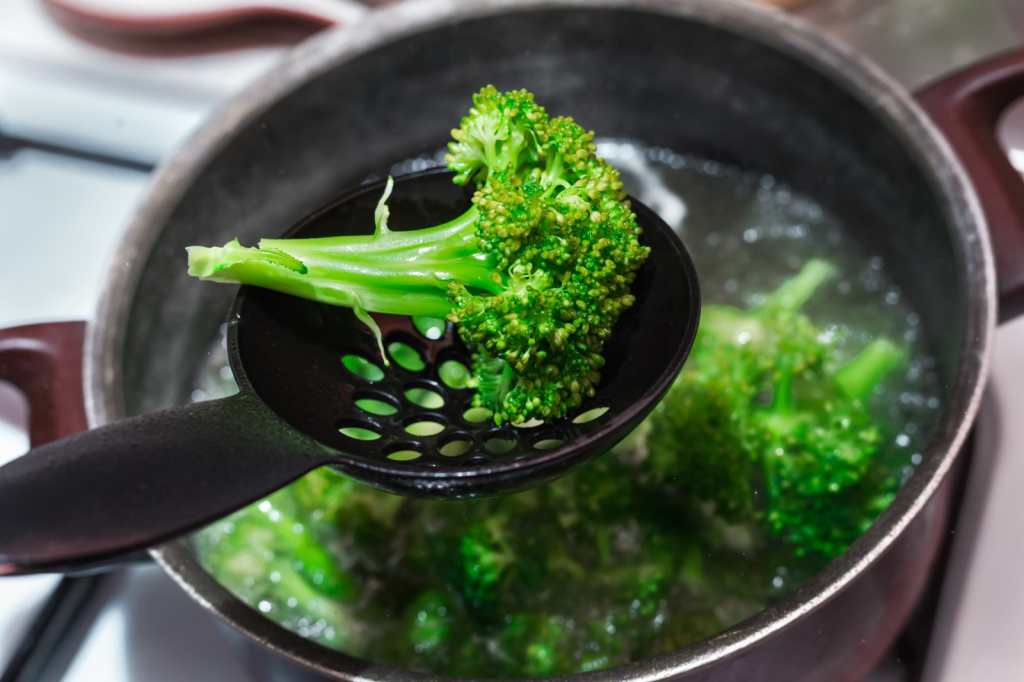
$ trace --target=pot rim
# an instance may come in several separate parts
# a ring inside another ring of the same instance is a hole
[[[583,676],[592,680],[655,680],[692,671],[731,657],[817,610],[871,566],[919,514],[949,472],[964,443],[978,410],[988,371],[996,314],[995,270],[985,221],[972,185],[944,139],[906,91],[870,61],[790,15],[732,0],[411,0],[371,13],[356,25],[322,32],[293,49],[280,63],[224,105],[158,169],[144,203],[136,211],[114,256],[95,320],[86,334],[84,389],[88,420],[91,428],[124,416],[120,361],[132,299],[146,259],[164,224],[197,172],[225,146],[235,130],[253,120],[296,86],[345,61],[414,33],[430,30],[453,20],[546,9],[630,9],[704,23],[734,33],[794,57],[837,83],[886,123],[914,155],[943,203],[943,209],[958,238],[960,264],[967,276],[967,312],[961,361],[944,414],[921,463],[886,511],[846,552],[784,599],[719,634],[670,653]],[[439,679],[347,656],[292,633],[248,607],[202,569],[182,539],[150,550],[154,559],[195,601],[259,643],[323,675],[342,680]]]

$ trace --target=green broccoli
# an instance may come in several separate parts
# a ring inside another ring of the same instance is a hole
[[[378,491],[329,469],[319,469],[265,500],[215,524],[201,535],[199,549],[204,565],[236,594],[290,628],[350,654],[430,674],[478,678],[567,675],[675,651],[751,616],[820,570],[875,518],[898,488],[901,451],[885,451],[881,426],[868,411],[868,400],[885,376],[904,363],[903,352],[887,339],[875,340],[848,361],[832,330],[813,325],[801,308],[836,271],[830,264],[812,260],[798,274],[749,309],[709,305],[692,357],[664,403],[620,446],[548,485],[513,494],[460,501],[403,498]]]
[[[500,519],[495,518],[475,524],[466,530],[458,539],[458,550],[455,558],[457,563],[453,576],[452,583],[461,596],[468,611],[482,619],[486,619],[494,612],[500,590],[503,577],[507,574],[509,566],[515,561],[515,557],[503,544],[500,531]]]
[[[314,474],[291,485],[211,526],[207,532],[197,536],[199,550],[208,562],[207,566],[216,579],[272,619],[294,629],[302,629],[304,620],[315,619],[318,625],[314,635],[321,641],[332,646],[343,647],[364,646],[358,627],[354,627],[348,611],[358,595],[356,577],[338,563],[323,541],[326,525],[311,520],[300,490],[326,480],[318,472]]]
[[[301,239],[262,239],[257,247],[244,247],[235,240],[222,247],[189,247],[189,273],[205,280],[256,285],[350,309],[374,329],[370,312],[446,318],[454,323],[473,355],[473,379],[477,403],[492,409],[497,422],[558,418],[594,394],[603,364],[602,349],[619,315],[635,302],[629,287],[650,250],[638,242],[640,231],[617,172],[597,155],[592,134],[567,117],[550,117],[527,90],[501,92],[488,85],[473,96],[473,105],[453,134],[446,160],[457,184],[476,183],[472,206],[463,214],[438,226],[395,232],[387,229],[389,183],[376,213],[376,229],[372,235]]]
[[[427,659],[442,661],[453,654],[452,650],[466,635],[465,628],[460,628],[459,611],[446,592],[438,589],[430,589],[418,595],[405,610],[405,629],[408,647],[418,655]]]
[[[881,442],[881,430],[867,407],[873,390],[888,373],[906,363],[905,353],[887,338],[876,339],[845,365],[839,362],[833,340],[799,310],[822,284],[834,275],[834,267],[822,261],[809,261],[801,272],[747,311],[728,306],[706,306],[694,349],[681,375],[651,419],[646,445],[650,452],[648,476],[668,483],[677,493],[712,505],[715,513],[731,521],[749,521],[789,543],[798,554],[838,555],[868,526],[891,499],[899,485],[894,476],[880,476],[874,464]]]

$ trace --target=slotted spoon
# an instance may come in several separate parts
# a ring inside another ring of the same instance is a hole
[[[559,422],[496,426],[486,410],[471,407],[472,392],[463,386],[470,357],[451,325],[427,327],[404,317],[377,315],[391,363],[383,365],[375,339],[348,309],[327,306],[262,289],[241,287],[229,315],[227,340],[229,361],[240,391],[237,395],[131,418],[45,445],[0,468],[0,575],[81,568],[181,535],[260,498],[318,466],[328,465],[381,488],[405,495],[463,497],[514,490],[547,480],[618,442],[648,413],[676,377],[693,342],[699,315],[699,297],[695,268],[680,240],[649,208],[632,202],[652,253],[633,285],[636,303],[619,321],[604,353],[607,361],[597,395]],[[453,185],[450,173],[433,171],[399,178],[390,204],[392,230],[432,223],[466,209],[469,191]],[[383,183],[361,186],[298,224],[288,235],[310,237],[370,230]]]

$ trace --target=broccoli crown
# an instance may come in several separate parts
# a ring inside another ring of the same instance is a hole
[[[397,232],[387,230],[386,191],[377,214],[377,228],[373,236],[314,239],[263,239],[255,249],[232,242],[220,248],[189,247],[190,274],[213,281],[249,283],[364,312],[448,317],[472,353],[476,402],[493,410],[497,422],[560,418],[595,392],[604,360],[601,351],[620,314],[635,302],[629,288],[650,250],[639,242],[641,230],[627,200],[618,172],[597,155],[592,134],[567,117],[551,117],[526,89],[502,92],[488,85],[473,96],[472,106],[453,133],[446,160],[457,184],[476,184],[471,208],[461,216],[436,227]]]
[[[794,277],[752,309],[742,310],[727,306],[709,306],[705,309],[695,345],[683,373],[652,417],[647,443],[651,453],[651,476],[662,476],[684,494],[712,504],[716,513],[731,521],[752,521],[790,544],[799,554],[838,555],[867,528],[894,495],[899,483],[894,476],[879,475],[874,466],[882,439],[881,428],[868,410],[868,398],[887,373],[905,363],[904,352],[887,339],[877,339],[849,362],[839,364],[831,339],[799,310],[834,270],[827,262],[811,261]]]
[[[479,213],[475,229],[481,250],[488,255],[505,289],[499,295],[479,295],[457,281],[450,286],[453,308],[448,317],[457,324],[461,336],[473,352],[477,381],[490,389],[479,393],[481,401],[499,406],[499,419],[518,421],[559,417],[594,393],[604,360],[600,352],[619,315],[635,302],[629,288],[650,250],[639,244],[640,229],[629,206],[618,173],[597,155],[592,135],[568,117],[550,117],[525,89],[502,94],[489,85],[474,96],[474,105],[454,133],[446,163],[458,173],[455,182],[482,181],[472,200]],[[507,365],[513,370],[513,381],[494,381]]]

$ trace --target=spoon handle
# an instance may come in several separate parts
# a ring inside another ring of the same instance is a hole
[[[41,446],[0,468],[0,575],[84,569],[195,529],[268,494],[324,462],[308,439],[288,427],[252,394],[241,393],[232,397],[180,407],[128,419]]]

